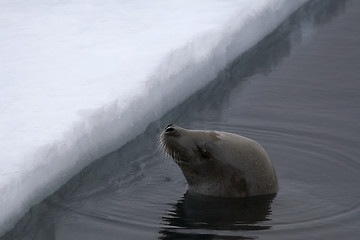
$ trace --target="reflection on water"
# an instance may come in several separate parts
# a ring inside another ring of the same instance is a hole
[[[293,14],[286,20],[275,30],[256,45],[236,59],[231,65],[219,73],[218,77],[205,88],[199,91],[184,102],[170,111],[158,121],[149,126],[155,128],[160,132],[168,123],[176,123],[180,126],[186,126],[192,123],[194,118],[206,121],[207,126],[194,126],[201,128],[212,128],[219,129],[223,121],[219,118],[224,107],[229,105],[229,99],[233,93],[235,88],[241,89],[241,86],[257,74],[270,74],[272,70],[284,61],[290,54],[293,46],[307,38],[308,31],[312,31],[316,26],[325,24],[337,16],[345,11],[348,0],[313,0],[306,4]],[[214,120],[214,126],[211,125]]]
[[[311,60],[311,56],[287,65],[285,70],[279,68],[291,58],[298,43],[312,36],[314,27],[326,24],[345,9],[346,5],[360,8],[356,1],[334,0],[313,0],[297,11],[274,32],[224,70],[213,82],[149,127],[145,133],[119,150],[91,164],[54,194],[33,208],[3,239],[184,239],[252,239],[264,236],[268,239],[287,239],[283,236],[301,239],[316,239],[314,231],[319,234],[318,239],[332,239],[341,238],[350,232],[355,240],[358,224],[360,191],[357,185],[360,180],[359,146],[360,114],[359,84],[354,77],[360,75],[355,63],[347,63],[347,71],[343,70],[345,58],[339,58],[339,52],[323,59],[314,69],[324,68],[321,73],[307,74],[310,68],[296,70]],[[172,122],[188,128],[210,129],[230,131],[258,139],[268,152],[277,170],[281,190],[277,196],[242,199],[231,199],[223,200],[186,194],[186,182],[177,166],[172,162],[166,161],[160,152],[156,150],[156,137],[163,127]],[[335,27],[313,51],[317,54],[322,45],[329,44],[332,35],[338,34],[340,27]],[[357,43],[339,41],[330,46],[329,51],[335,47],[353,46]],[[360,46],[340,53],[345,56],[349,53],[359,53]],[[360,20],[354,17],[353,25]],[[259,80],[258,75],[267,76]]]
[[[267,224],[271,210],[270,204],[276,195],[244,198],[240,199],[236,198],[225,199],[221,198],[209,197],[186,193],[183,198],[173,205],[167,216],[163,217],[166,226],[160,232],[161,236],[160,239],[218,239],[217,235],[209,233],[204,234],[203,230],[212,230],[246,231],[265,230],[272,227]],[[252,239],[252,237],[243,237],[237,236],[238,239]],[[231,239],[231,236],[222,236],[221,239]],[[200,234],[192,229],[202,230]]]

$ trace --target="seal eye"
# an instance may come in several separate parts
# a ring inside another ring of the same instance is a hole
[[[206,149],[199,146],[197,146],[198,149],[200,153],[203,158],[210,159],[212,156]]]

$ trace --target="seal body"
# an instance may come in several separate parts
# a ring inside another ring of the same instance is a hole
[[[189,130],[170,124],[162,132],[160,136],[160,143],[166,152],[171,156],[181,169],[188,183],[188,191],[209,196],[222,197],[245,197],[272,194],[278,192],[278,183],[275,170],[268,156],[259,143],[250,139],[234,134],[225,132],[215,131]]]

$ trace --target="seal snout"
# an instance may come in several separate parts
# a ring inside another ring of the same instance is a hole
[[[181,164],[185,163],[184,162],[184,158],[182,152],[179,148],[180,146],[179,142],[181,138],[181,134],[180,134],[183,129],[179,127],[174,124],[170,124],[165,127],[160,135],[159,141],[161,146],[165,151],[168,155],[172,157],[176,163]]]
[[[171,124],[167,125],[164,129],[164,133],[165,135],[174,136],[178,136],[179,134],[179,127],[174,124]]]
[[[176,130],[172,127],[170,127],[174,124],[172,124],[168,125],[165,129],[165,132],[172,132]]]

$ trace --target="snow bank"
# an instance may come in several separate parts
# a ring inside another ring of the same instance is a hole
[[[214,79],[219,71],[240,54],[257,43],[306,0],[289,1],[285,0],[208,0],[194,1],[186,0],[122,1],[78,0],[74,1],[12,0],[2,0],[0,6],[0,150],[0,235],[4,234],[33,205],[49,195],[90,162],[118,148],[143,132],[150,123],[158,119],[169,110]]]

